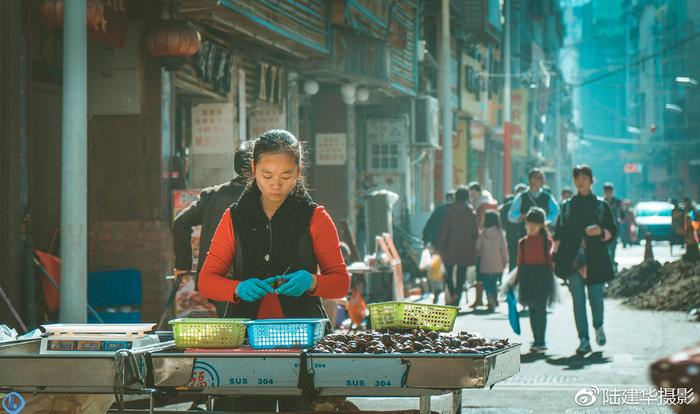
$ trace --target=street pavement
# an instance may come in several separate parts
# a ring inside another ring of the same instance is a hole
[[[481,332],[486,337],[499,338],[508,337],[513,342],[522,343],[521,372],[514,377],[496,385],[490,390],[465,390],[463,394],[463,413],[638,413],[672,413],[671,409],[654,404],[642,403],[621,406],[603,405],[602,390],[619,390],[627,395],[637,392],[648,392],[651,388],[648,372],[649,365],[657,359],[700,341],[700,323],[687,322],[684,314],[679,312],[640,311],[626,307],[616,300],[606,299],[605,326],[608,342],[603,348],[593,343],[593,353],[583,358],[574,355],[578,342],[570,296],[565,286],[560,286],[561,302],[551,309],[548,316],[547,343],[549,350],[544,354],[528,354],[532,337],[527,317],[521,317],[522,336],[515,335],[509,327],[506,306],[502,303],[495,314],[486,314],[482,311],[462,312],[467,309],[464,299],[460,305],[462,310],[455,323],[455,331]],[[363,410],[392,410],[418,408],[418,399],[354,398],[354,402]],[[621,268],[631,266],[642,261],[644,249],[641,245],[622,250],[621,244],[618,249],[618,262]],[[601,391],[595,404],[588,407],[577,406],[573,398],[582,388],[597,386]],[[677,258],[682,252],[676,245],[672,256],[668,245],[658,244],[653,249],[655,258],[662,262]],[[432,398],[433,411],[446,412],[452,400],[446,396]]]

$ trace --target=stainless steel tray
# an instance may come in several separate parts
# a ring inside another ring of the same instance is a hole
[[[327,387],[408,388],[450,389],[481,388],[491,386],[518,373],[520,368],[520,345],[516,344],[486,355],[476,354],[447,354],[443,355],[421,354],[380,354],[374,355],[366,354],[311,354],[313,363],[322,368],[316,368],[314,373],[315,385],[320,388]]]
[[[516,344],[490,354],[444,355],[410,354],[308,354],[307,368],[313,373],[313,387],[319,389],[322,395],[420,395],[429,394],[427,390],[454,390],[489,387],[518,373],[520,368],[520,345]],[[298,353],[202,353],[161,353],[153,355],[153,366],[156,373],[156,385],[163,387],[184,387],[193,391],[232,394],[264,394],[297,395],[300,391],[297,387],[300,369],[300,357]]]
[[[121,371],[121,367],[115,361],[114,355],[39,355],[40,339],[28,341],[0,344],[0,388],[22,391],[29,391],[47,393],[55,392],[76,393],[80,392],[101,393],[114,393],[115,379],[118,372],[125,373],[125,382],[127,386],[138,384],[136,376],[130,374],[130,370]],[[137,369],[145,376],[145,365],[142,357],[144,352],[155,352],[175,346],[173,342],[136,350],[132,351],[137,357]]]

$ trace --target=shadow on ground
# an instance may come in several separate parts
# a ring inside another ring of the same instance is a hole
[[[521,357],[521,363],[524,364],[529,363],[533,363],[539,361],[548,359],[547,355],[544,353],[536,353],[530,352],[532,353],[522,354]]]
[[[547,358],[546,362],[552,365],[565,367],[564,370],[579,370],[591,365],[606,364],[612,362],[613,359],[603,356],[602,352],[595,352],[585,356],[573,355],[568,357],[558,358]]]

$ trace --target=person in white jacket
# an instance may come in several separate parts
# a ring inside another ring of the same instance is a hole
[[[509,256],[507,243],[504,232],[500,228],[500,221],[499,214],[495,211],[488,211],[485,213],[484,228],[480,234],[476,244],[476,249],[477,255],[480,259],[479,264],[478,274],[486,292],[488,307],[489,311],[493,311],[497,305],[497,292],[504,270],[508,264],[509,260]]]

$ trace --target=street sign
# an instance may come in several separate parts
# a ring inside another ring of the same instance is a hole
[[[624,168],[624,173],[627,174],[640,174],[642,171],[642,167],[640,163],[625,163]]]

